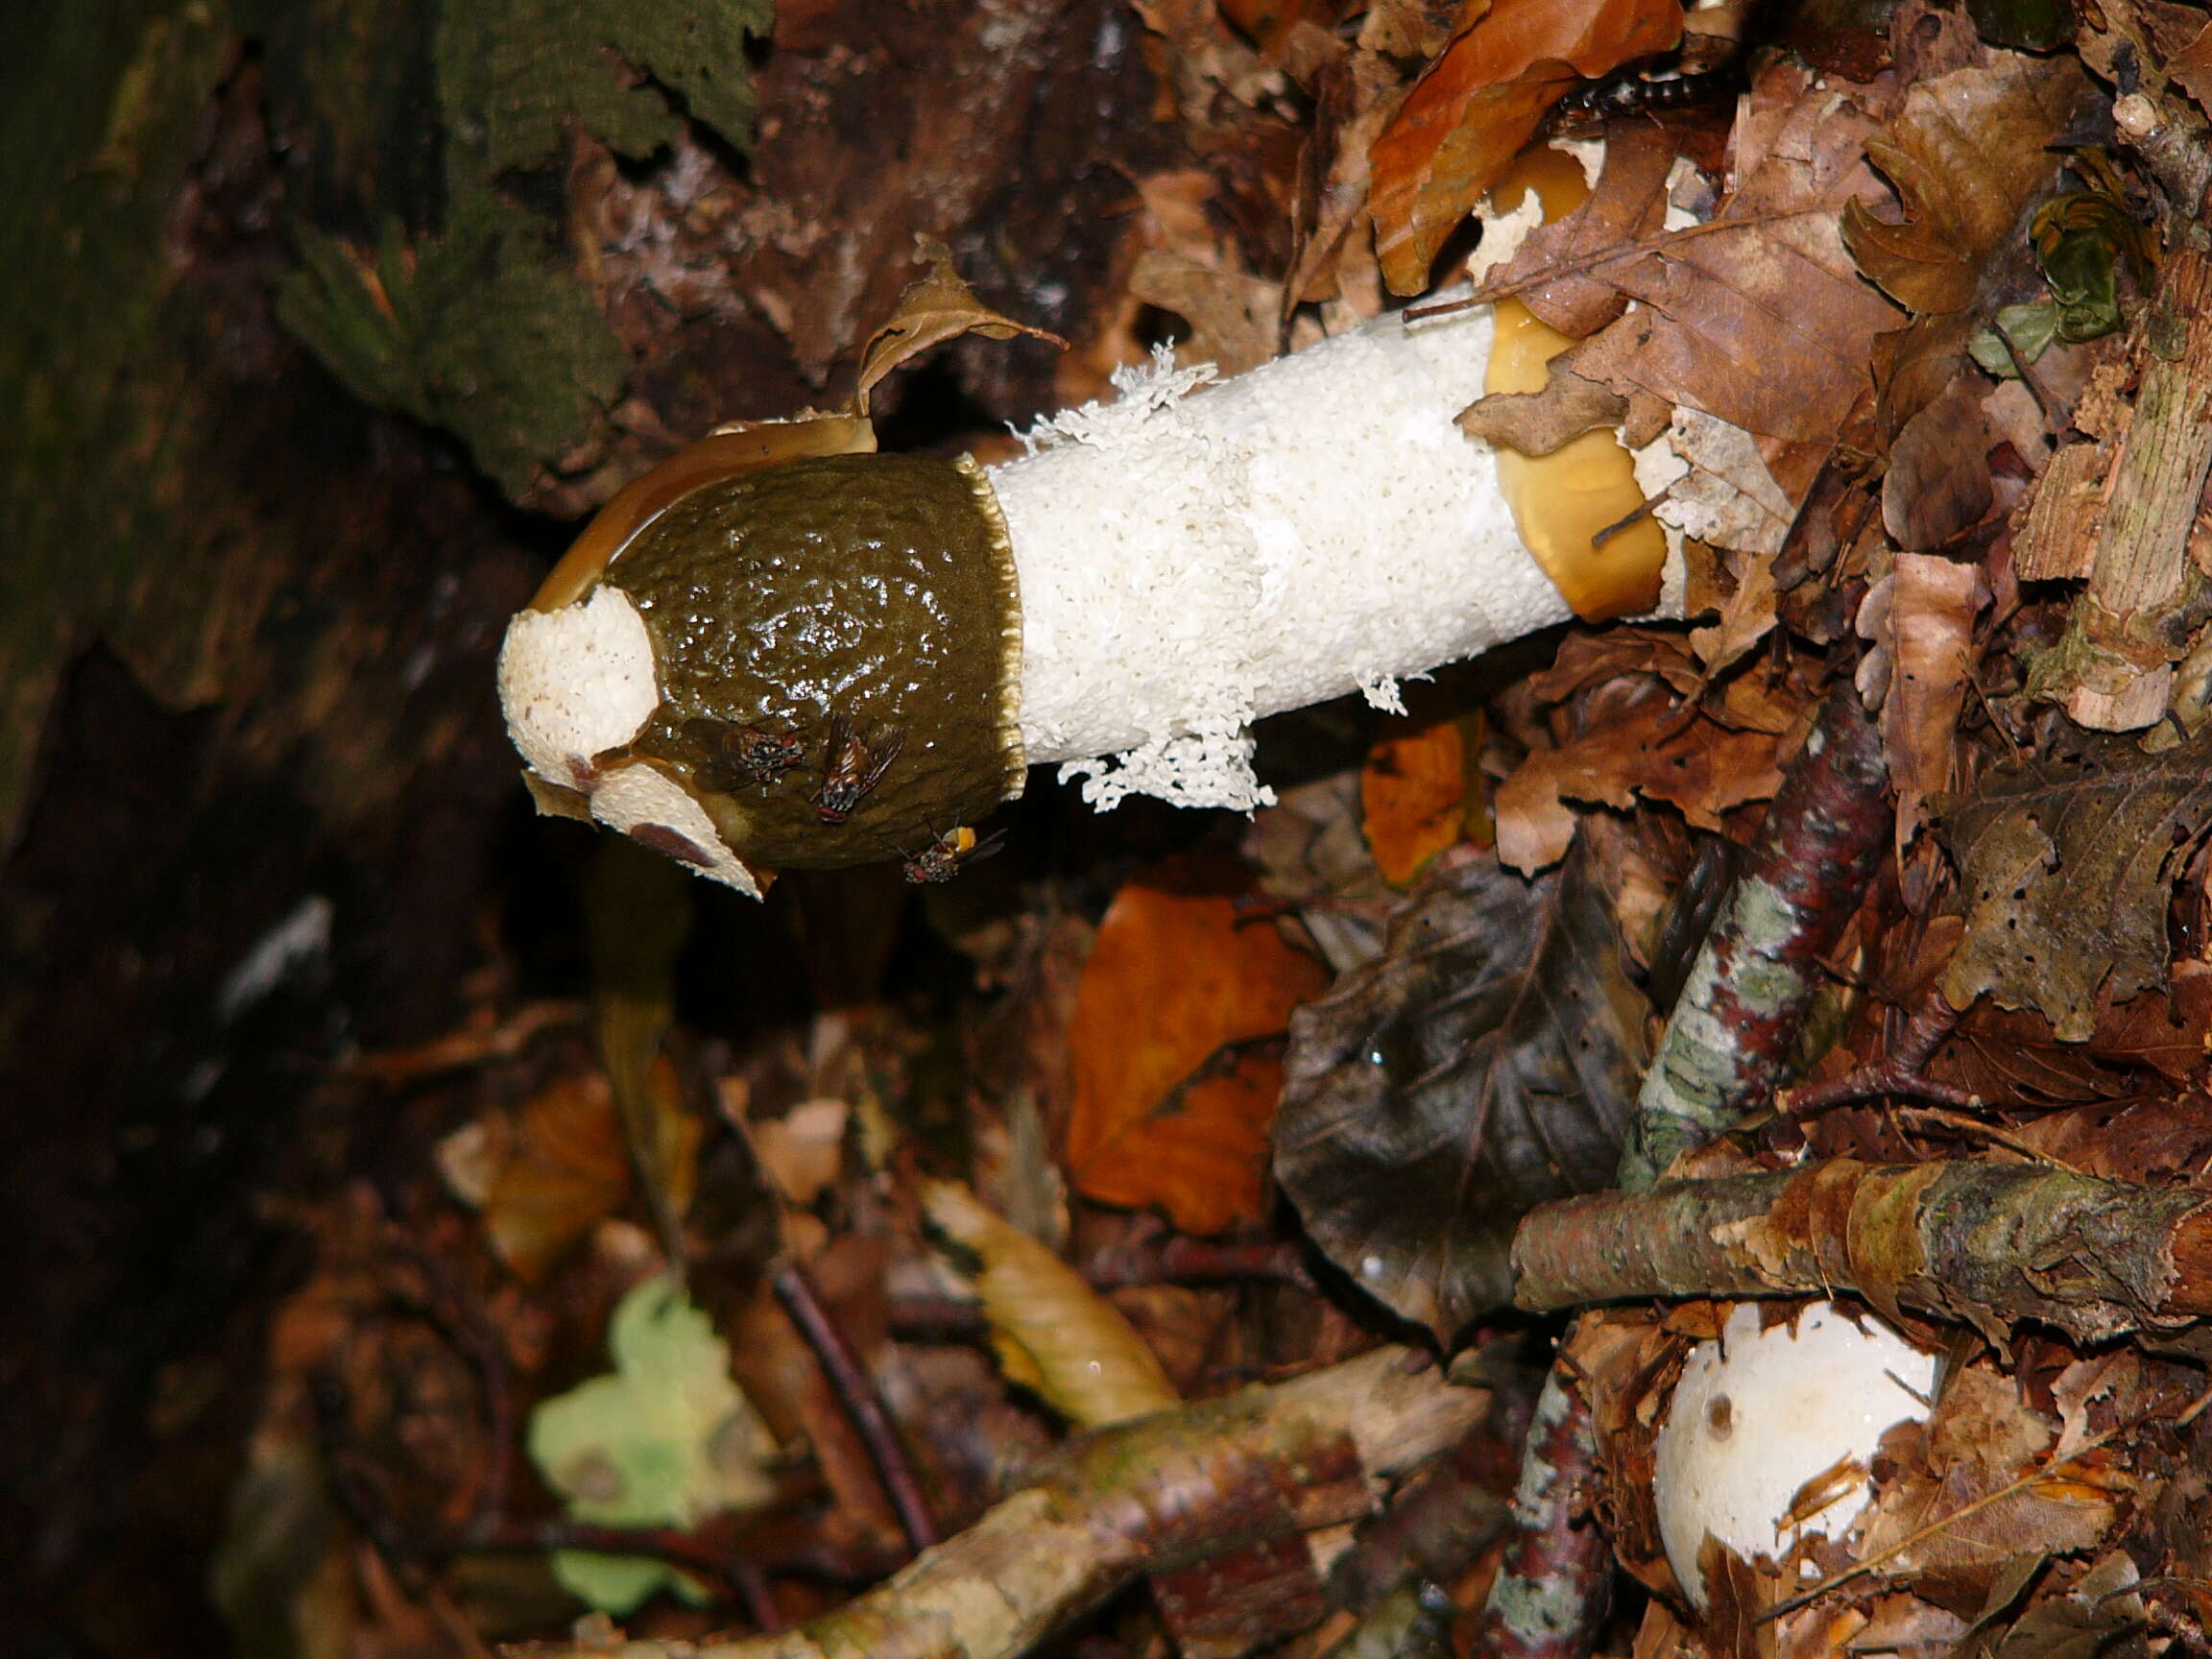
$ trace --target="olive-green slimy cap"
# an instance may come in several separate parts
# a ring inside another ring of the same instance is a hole
[[[698,801],[739,859],[767,868],[824,868],[869,862],[921,848],[1021,791],[1025,762],[1017,716],[1022,627],[1011,546],[990,485],[973,461],[866,453],[794,460],[705,484],[662,510],[614,555],[602,579],[632,598],[650,635],[661,704],[635,739],[594,759],[602,767],[649,758]]]

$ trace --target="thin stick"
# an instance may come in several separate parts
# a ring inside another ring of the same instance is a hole
[[[774,1273],[771,1283],[776,1296],[815,1355],[864,1446],[911,1548],[918,1553],[939,1542],[938,1530],[880,1395],[859,1358],[829,1314],[809,1276],[797,1262],[786,1260]]]

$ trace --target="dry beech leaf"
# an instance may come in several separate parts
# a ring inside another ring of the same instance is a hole
[[[938,345],[972,332],[1000,341],[1026,334],[1066,349],[1067,342],[1051,332],[1011,320],[984,305],[955,270],[950,249],[936,236],[918,234],[915,245],[928,264],[923,275],[902,293],[892,317],[871,334],[862,351],[854,409],[866,415],[871,392],[889,373]]]
[[[1626,975],[1614,911],[1578,851],[1558,873],[1526,881],[1485,855],[1431,877],[1396,913],[1383,957],[1342,979],[1328,998],[1294,1014],[1283,1103],[1276,1126],[1276,1175],[1316,1244],[1365,1291],[1447,1342],[1470,1320],[1511,1302],[1510,1243],[1521,1214],[1542,1201],[1609,1186],[1644,1064],[1645,999]]]
[[[2158,756],[2146,756],[2124,739],[2087,738],[2022,767],[1992,774],[1973,796],[1940,807],[1943,839],[1961,867],[1969,907],[1963,935],[1942,983],[1952,1006],[1963,1008],[1984,991],[2007,1008],[2033,1007],[2051,1020],[2061,1042],[2080,1042],[2094,1035],[2098,994],[2105,986],[2115,1003],[2165,983],[2169,950],[2165,922],[2173,881],[2212,820],[2212,730]]]
[[[1986,60],[1911,86],[1897,118],[1866,140],[1866,156],[1894,182],[1907,217],[1902,224],[1878,219],[1863,201],[1843,207],[1842,237],[1863,273],[1902,304],[1917,314],[1955,312],[1975,302],[1991,255],[2013,235],[2024,211],[2051,188],[2063,158],[2050,148],[2091,88],[2079,61],[2070,56],[2038,59],[2008,52],[1990,52]]]
[[[1384,277],[1393,293],[1415,293],[1427,285],[1435,256],[1447,237],[1534,133],[1545,113],[1579,78],[1603,76],[1624,61],[1670,49],[1681,36],[1682,12],[1677,0],[1500,0],[1478,12],[1431,65],[1373,146],[1371,204]]]
[[[1579,376],[1572,368],[1573,352],[1561,350],[1548,361],[1546,386],[1537,393],[1494,393],[1478,399],[1457,417],[1457,424],[1469,437],[1513,448],[1527,456],[1548,456],[1589,431],[1617,429],[1628,415],[1628,400],[1611,388]]]
[[[1883,1562],[1885,1575],[1915,1577],[1922,1594],[1956,1609],[1981,1607],[1998,1577],[2027,1549],[2057,1554],[2093,1549],[2105,1539],[2118,1519],[2120,1495],[2107,1486],[2111,1469],[2086,1458],[1998,1497],[2010,1483],[2047,1465],[2056,1434],[2051,1423],[2021,1402],[2018,1383],[1978,1364],[1951,1376],[1926,1430],[1924,1460],[1911,1460],[1882,1489],[1856,1553],[1867,1560],[1927,1531]]]
[[[1996,500],[1988,456],[1996,442],[1984,416],[1988,383],[1971,368],[1957,375],[1903,425],[1892,444],[1883,485],[1884,525],[1898,547],[1919,552],[1940,548],[1980,524]]]
[[[1436,854],[1458,843],[1466,832],[1469,740],[1461,722],[1455,718],[1427,720],[1394,716],[1385,723],[1369,750],[1360,780],[1362,828],[1376,865],[1385,880],[1401,888],[1410,883]]]
[[[1074,1189],[1093,1199],[1136,1208],[1159,1206],[1187,1233],[1209,1234],[1263,1218],[1267,1132],[1280,1084],[1280,1040],[1292,1007],[1325,989],[1328,975],[1318,963],[1285,943],[1271,919],[1243,915],[1239,902],[1252,893],[1251,877],[1239,864],[1185,854],[1154,866],[1126,884],[1108,909],[1081,982],[1069,1042],[1074,1085],[1065,1161]]]
[[[1989,596],[1979,566],[1923,554],[1899,553],[1895,559],[1890,596],[1880,644],[1891,657],[1890,682],[1880,711],[1880,729],[1890,776],[1898,794],[1896,835],[1901,850],[1926,820],[1928,801],[1952,787],[1958,721],[1963,709],[1975,658],[1974,619]]]
[[[1224,374],[1239,373],[1269,360],[1277,354],[1281,285],[1170,252],[1155,250],[1142,255],[1129,278],[1129,292],[1138,300],[1174,313],[1190,324],[1190,336],[1178,351],[1186,362],[1214,362]]]
[[[1886,194],[1862,149],[1877,126],[1862,101],[1869,90],[1819,78],[1800,66],[1780,60],[1760,74],[1735,135],[1740,182],[1709,226],[1691,228],[1644,256],[1593,268],[1590,274],[1645,303],[1585,343],[1575,359],[1578,373],[1705,411],[1753,434],[1830,444],[1855,404],[1870,393],[1872,342],[1901,322],[1898,312],[1863,281],[1841,242],[1838,220],[1845,202]]]
[[[1796,507],[1774,476],[1751,434],[1698,410],[1680,408],[1673,412],[1669,438],[1675,453],[1690,464],[1691,470],[1669,487],[1655,513],[1664,522],[1711,546],[1773,557],[1782,551]]]
[[[929,1221],[961,1254],[955,1264],[975,1284],[1009,1379],[1029,1387],[1078,1429],[1097,1427],[1173,1407],[1180,1398],[1155,1357],[1118,1309],[1043,1244],[997,1215],[958,1182],[931,1182],[922,1195]]]
[[[521,1111],[509,1155],[491,1184],[483,1205],[486,1228],[494,1248],[519,1279],[534,1285],[600,1220],[619,1208],[630,1194],[632,1178],[621,1123],[606,1075],[594,1070],[560,1076],[530,1099]]]
[[[751,1141],[756,1157],[777,1190],[790,1204],[808,1207],[841,1175],[845,1134],[853,1113],[845,1100],[826,1097],[804,1101],[781,1118],[752,1124]]]

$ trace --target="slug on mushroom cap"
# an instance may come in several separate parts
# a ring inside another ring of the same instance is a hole
[[[1609,433],[1594,433],[1552,457],[1509,457],[1461,434],[1455,417],[1488,389],[1522,389],[1564,341],[1527,319],[1495,352],[1493,308],[1476,307],[1422,324],[1387,317],[1215,385],[1211,367],[1176,369],[1168,356],[1114,376],[1120,397],[1040,421],[1023,457],[996,468],[877,453],[865,420],[832,417],[737,428],[707,439],[615,496],[511,629],[499,661],[502,704],[541,808],[606,822],[756,896],[775,867],[827,867],[918,854],[1020,791],[1027,763],[1059,761],[1102,809],[1136,792],[1186,805],[1249,808],[1272,799],[1251,773],[1250,721],[1359,688],[1380,707],[1398,707],[1395,683],[1579,613],[1593,619],[1653,607],[1668,544],[1648,518],[1599,539],[1642,503],[1628,454]]]
[[[1800,1530],[1836,1533],[1852,1524],[1873,1494],[1864,1469],[1885,1431],[1901,1421],[1926,1418],[1936,1387],[1937,1358],[1914,1348],[1892,1329],[1867,1313],[1852,1318],[1834,1303],[1812,1303],[1788,1323],[1764,1329],[1759,1304],[1739,1304],[1717,1339],[1695,1348],[1673,1391],[1656,1444],[1653,1490],[1664,1550],[1677,1581],[1694,1605],[1702,1610],[1708,1598],[1698,1558],[1708,1535],[1743,1557],[1782,1557]]]

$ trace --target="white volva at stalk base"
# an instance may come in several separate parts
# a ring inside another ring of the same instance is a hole
[[[1696,1560],[1707,1533],[1743,1557],[1783,1556],[1800,1529],[1834,1534],[1850,1525],[1873,1495],[1870,1480],[1838,1481],[1834,1500],[1802,1527],[1784,1531],[1779,1524],[1807,1483],[1849,1461],[1865,1464],[1891,1425],[1927,1415],[1936,1381],[1936,1357],[1921,1353],[1871,1314],[1857,1323],[1833,1303],[1815,1303],[1799,1312],[1794,1322],[1761,1331],[1761,1307],[1747,1302],[1734,1309],[1719,1340],[1699,1344],[1686,1364],[1657,1439],[1654,1489],[1662,1541],[1676,1580],[1699,1609],[1708,1599]]]

